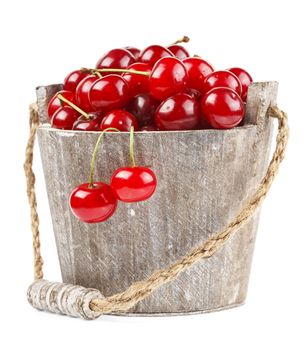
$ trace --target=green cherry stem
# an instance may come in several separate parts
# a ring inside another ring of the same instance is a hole
[[[174,45],[182,43],[186,43],[190,41],[190,38],[187,36],[183,36],[182,38],[177,40],[170,45]]]
[[[98,77],[98,78],[102,78],[103,77],[101,73],[99,71],[95,71],[92,73]]]
[[[80,71],[84,72],[99,75],[97,76],[101,77],[103,76],[99,73],[129,73],[146,76],[150,76],[151,73],[149,72],[139,71],[131,69],[112,68],[81,68]]]
[[[90,118],[89,114],[85,112],[73,103],[67,99],[60,93],[59,94],[58,92],[57,97],[60,101],[64,102],[71,107],[76,111],[78,112],[87,119],[91,119]]]
[[[132,167],[135,167],[136,165],[134,155],[134,128],[135,127],[131,126],[130,131],[130,144],[129,148],[130,162]]]
[[[150,72],[138,71],[130,69],[126,69],[110,68],[104,68],[100,69],[93,69],[91,70],[95,72],[106,73],[130,73],[140,75],[148,76],[151,74]]]
[[[99,78],[102,78],[103,77],[98,70],[94,69],[93,69],[82,67],[81,69],[80,67],[80,72],[85,73],[86,73],[90,74],[95,75]]]
[[[111,131],[121,132],[118,129],[110,127],[111,128],[105,128],[107,129],[103,130],[98,139],[94,148],[94,149],[91,160],[90,167],[89,184],[88,188],[93,188],[93,177],[96,159],[99,148],[100,145],[106,132]]]

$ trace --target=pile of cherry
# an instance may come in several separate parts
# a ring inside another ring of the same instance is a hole
[[[200,57],[191,57],[185,48],[177,43],[167,47],[152,45],[141,51],[136,48],[130,47],[114,49],[106,53],[98,62],[95,68],[84,68],[72,72],[64,80],[63,90],[55,94],[48,104],[48,112],[53,128],[92,131],[97,131],[112,127],[122,131],[129,131],[133,125],[134,130],[145,131],[168,130],[189,130],[210,128],[225,129],[232,128],[240,124],[244,116],[244,106],[247,96],[248,87],[252,80],[251,76],[243,69],[237,68],[215,71],[211,64]],[[185,36],[182,41],[188,41]]]
[[[63,89],[55,94],[49,102],[48,111],[52,127],[67,130],[102,131],[93,152],[91,164],[89,182],[77,186],[70,195],[70,206],[73,213],[79,220],[88,223],[98,223],[106,220],[114,214],[118,200],[129,203],[143,201],[151,197],[156,190],[157,180],[153,171],[147,167],[136,166],[133,154],[134,131],[181,130],[190,130],[211,128],[224,129],[232,128],[240,124],[244,116],[244,106],[246,101],[248,88],[252,81],[251,76],[242,68],[233,68],[216,72],[210,63],[198,56],[191,57],[185,48],[178,43],[189,41],[186,36],[172,45],[167,47],[156,45],[149,46],[142,51],[132,47],[114,49],[106,53],[98,62],[95,68],[82,68],[71,73],[64,80]],[[93,180],[93,171],[99,145],[105,133],[112,132],[130,131],[130,143],[129,152],[132,165],[115,169],[109,184]]]

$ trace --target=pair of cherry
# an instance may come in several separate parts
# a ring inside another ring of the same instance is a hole
[[[136,119],[132,114],[127,111],[119,109],[110,111],[104,115],[101,111],[87,113],[80,108],[74,103],[68,99],[69,97],[66,91],[60,91],[53,97],[58,101],[64,105],[57,109],[52,118],[52,126],[63,129],[70,129],[82,131],[102,131],[108,128],[114,128],[120,131],[129,131],[133,127],[138,130],[138,124]]]
[[[110,185],[103,182],[93,182],[93,175],[97,153],[105,132],[112,131],[120,131],[114,128],[109,128],[103,131],[98,139],[94,149],[91,162],[89,182],[77,186],[72,192],[70,198],[70,206],[73,213],[79,220],[88,223],[97,223],[105,221],[113,215],[117,207],[118,200],[128,203],[143,201],[149,199],[155,191],[157,183],[156,177],[153,171],[147,167],[136,166],[133,153],[133,134],[134,130],[131,126],[130,135],[130,151],[131,167],[122,167],[116,170],[113,174],[110,181]]]

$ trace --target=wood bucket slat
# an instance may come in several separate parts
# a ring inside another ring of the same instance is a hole
[[[47,117],[46,110],[48,101],[54,92],[60,89],[61,84],[37,88],[39,113],[42,125],[38,128],[38,137],[57,247],[63,281],[101,290],[105,297],[126,289],[135,281],[145,279],[154,271],[171,264],[212,235],[225,227],[232,218],[244,205],[259,184],[268,162],[272,132],[272,121],[265,117],[269,104],[275,105],[278,84],[274,82],[253,83],[249,89],[244,125],[230,130],[211,130],[135,133],[135,153],[137,164],[151,167],[157,175],[158,185],[155,195],[149,201],[131,204],[119,203],[116,214],[106,222],[91,225],[80,222],[71,213],[69,207],[69,194],[75,186],[88,180],[90,159],[99,134],[95,132],[64,131],[53,129],[46,125]],[[197,263],[171,283],[162,287],[128,312],[134,315],[182,314],[213,311],[242,304],[246,296],[252,256],[259,217],[258,211],[221,250],[208,260]],[[114,169],[129,164],[129,133],[113,133],[106,136],[97,158],[95,174],[95,179],[108,182]]]

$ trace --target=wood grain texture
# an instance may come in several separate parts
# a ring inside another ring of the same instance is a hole
[[[95,132],[61,131],[42,125],[38,131],[38,136],[63,281],[75,284],[98,289],[106,296],[122,291],[136,281],[144,279],[153,272],[172,263],[215,233],[223,229],[249,198],[259,183],[267,166],[272,130],[272,121],[264,116],[270,103],[276,104],[277,82],[253,83],[249,90],[247,106],[247,117],[245,125],[231,130],[204,130],[196,131],[135,133],[135,155],[137,164],[151,167],[157,175],[158,185],[155,195],[149,201],[131,204],[119,203],[116,214],[106,222],[98,224],[86,224],[78,221],[69,210],[69,195],[75,186],[88,180],[90,159],[99,134]],[[174,282],[164,286],[130,310],[130,314],[165,314],[207,312],[242,304],[245,300],[259,213],[257,213],[223,248],[210,259],[198,263],[185,272]],[[108,133],[98,155],[94,179],[108,182],[113,171],[119,167],[129,165],[129,133]],[[38,104],[46,107],[46,98]],[[37,96],[49,96],[47,92]]]
[[[54,95],[57,92],[63,88],[63,84],[52,84],[54,85],[50,85],[47,87],[41,86],[36,88],[37,102],[39,116],[41,124],[48,123],[50,122],[47,111],[47,106],[49,101]]]

